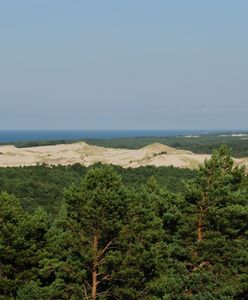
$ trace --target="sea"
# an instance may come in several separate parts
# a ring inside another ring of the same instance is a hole
[[[139,137],[162,137],[175,136],[194,135],[198,135],[212,133],[216,132],[218,130],[0,130],[0,143],[10,143],[31,141],[66,140],[72,140],[95,139],[111,139],[116,138]]]

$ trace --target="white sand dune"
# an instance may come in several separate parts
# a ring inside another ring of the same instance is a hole
[[[49,146],[43,146],[28,148],[17,148],[11,145],[5,146],[0,146],[0,167],[29,166],[44,163],[50,165],[68,165],[78,163],[88,166],[98,162],[117,165],[127,168],[130,167],[135,168],[141,166],[153,165],[156,166],[173,166],[183,168],[197,168],[205,159],[209,159],[210,155],[204,154],[195,154],[189,151],[176,149],[159,143],[149,145],[140,149],[134,150],[127,149],[107,148],[91,145],[84,142],[80,142],[72,144],[65,144]],[[235,164],[243,164],[248,167],[248,158],[243,158],[241,159],[235,159]]]

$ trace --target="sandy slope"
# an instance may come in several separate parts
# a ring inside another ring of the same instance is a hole
[[[51,165],[67,165],[76,163],[80,163],[86,166],[99,162],[118,165],[126,168],[129,167],[136,167],[148,165],[163,166],[168,166],[172,165],[176,167],[189,168],[196,168],[207,159],[211,156],[203,154],[195,154],[189,151],[172,148],[158,143],[149,145],[140,149],[135,150],[123,149],[107,148],[89,145],[84,142],[79,142],[79,143],[50,146],[46,146],[27,148],[17,148],[14,146],[0,146],[0,167],[15,166],[27,166],[45,163]],[[236,164],[244,164],[248,166],[248,158],[236,159]]]

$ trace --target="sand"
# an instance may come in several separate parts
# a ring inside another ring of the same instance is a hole
[[[205,159],[209,159],[211,155],[203,154],[195,154],[189,151],[176,149],[159,143],[149,145],[140,149],[134,150],[127,149],[107,148],[91,145],[84,142],[79,142],[72,144],[66,144],[47,146],[34,147],[30,148],[17,148],[11,145],[4,146],[0,146],[0,167],[29,166],[40,164],[55,165],[69,165],[77,163],[88,166],[98,162],[117,165],[126,168],[130,167],[133,168],[150,165],[157,166],[173,166],[181,168],[189,168],[194,169],[204,162]],[[242,158],[234,160],[237,165],[243,164],[248,167],[248,158]]]

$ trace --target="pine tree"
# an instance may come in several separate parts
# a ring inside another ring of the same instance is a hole
[[[40,262],[40,268],[39,272],[40,280],[38,286],[32,283],[31,285],[25,288],[30,294],[39,295],[40,299],[47,299],[51,300],[62,299],[84,299],[82,285],[86,278],[86,271],[83,262],[84,253],[82,248],[80,253],[78,247],[80,236],[76,235],[74,230],[71,228],[66,205],[63,204],[58,215],[54,220],[46,235],[46,242]]]
[[[117,252],[115,258],[118,262],[112,272],[115,284],[112,287],[114,299],[150,299],[151,295],[151,291],[155,288],[157,279],[159,276],[161,270],[162,258],[164,247],[163,239],[164,235],[163,225],[161,219],[156,213],[152,197],[149,197],[149,191],[144,189],[141,193],[141,191],[132,194],[132,200],[130,203],[126,222],[122,229],[119,241],[119,256]]]
[[[186,197],[189,206],[185,209],[185,223],[184,234],[188,236],[184,238],[185,244],[188,250],[188,259],[187,264],[188,274],[185,287],[185,294],[204,299],[215,299],[219,297],[234,297],[240,293],[247,292],[246,280],[248,275],[247,229],[248,209],[248,190],[247,177],[244,167],[235,167],[230,155],[230,151],[224,145],[218,150],[214,151],[212,157],[201,166],[196,180],[188,185],[188,191]]]
[[[9,195],[6,193],[1,193],[0,196],[0,297],[6,299],[11,298],[15,298],[18,290],[20,288],[28,282],[32,280],[37,280],[37,274],[41,252],[44,244],[44,238],[47,228],[47,217],[43,210],[37,210],[32,216],[23,211],[19,201],[13,196]]]
[[[47,246],[41,263],[42,267],[41,271],[43,286],[42,293],[51,299],[147,299],[158,276],[161,264],[162,243],[160,241],[164,234],[161,220],[156,214],[153,204],[148,197],[137,192],[127,191],[124,187],[119,176],[114,173],[110,167],[98,167],[90,170],[79,186],[71,186],[66,192],[66,201],[59,216],[51,227],[47,235]],[[31,285],[37,294],[41,293],[37,286]]]
[[[66,197],[68,216],[68,222],[71,230],[75,237],[76,242],[75,246],[75,250],[82,259],[82,267],[86,272],[86,281],[82,284],[86,299],[91,293],[91,299],[94,300],[101,296],[105,296],[109,294],[109,289],[111,277],[108,271],[108,261],[111,254],[110,249],[115,249],[123,223],[127,208],[127,195],[120,178],[108,167],[100,167],[89,171],[82,183],[79,187],[72,187],[66,192]]]
[[[184,278],[187,274],[185,264],[183,261],[186,255],[186,252],[182,244],[182,228],[184,224],[184,218],[183,211],[186,206],[186,202],[184,198],[181,194],[175,194],[170,192],[165,188],[161,188],[152,176],[140,192],[142,197],[147,199],[146,201],[150,203],[152,211],[155,212],[157,218],[159,218],[162,223],[162,228],[163,232],[160,234],[159,241],[160,245],[162,245],[162,251],[157,257],[159,262],[159,266],[157,275],[150,286],[150,295],[151,299],[178,299],[178,297],[184,289]]]

